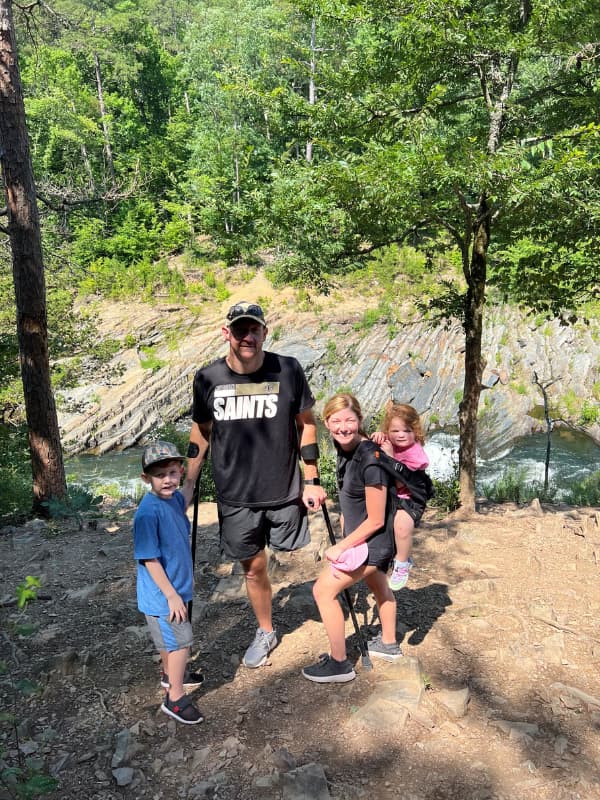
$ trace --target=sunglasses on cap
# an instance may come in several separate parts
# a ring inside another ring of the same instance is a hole
[[[243,303],[244,304],[236,304],[230,308],[227,314],[227,319],[232,320],[239,317],[250,316],[255,316],[260,318],[264,317],[263,311],[260,305]]]

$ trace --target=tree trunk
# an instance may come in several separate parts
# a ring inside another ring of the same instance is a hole
[[[12,254],[20,361],[32,464],[34,511],[48,514],[41,504],[51,496],[64,497],[66,493],[64,468],[56,410],[50,379],[47,327],[46,292],[39,219],[17,55],[11,0],[0,0],[0,158],[7,202],[9,236]]]
[[[103,87],[101,75],[99,59],[97,53],[94,53],[94,64],[98,98],[102,128],[103,130],[105,155],[112,186],[114,188],[116,184],[116,180],[108,119],[104,102]]]
[[[468,276],[468,287],[465,299],[464,327],[465,335],[465,372],[463,396],[459,406],[459,487],[461,508],[466,512],[475,511],[475,486],[476,464],[477,418],[483,372],[482,349],[483,314],[485,299],[487,256],[490,238],[490,225],[489,212],[486,195],[480,197],[474,228],[473,245]]]
[[[310,57],[309,101],[309,105],[314,106],[316,101],[315,75],[316,69],[316,20],[313,18],[311,22]],[[306,160],[308,163],[312,163],[313,151],[313,143],[312,139],[309,139],[306,144]]]

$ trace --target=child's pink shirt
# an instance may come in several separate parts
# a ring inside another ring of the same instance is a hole
[[[426,469],[429,464],[428,457],[420,443],[416,442],[406,448],[393,450],[393,457],[412,470]],[[410,493],[404,485],[400,485],[397,489],[397,496],[402,499],[410,499]]]

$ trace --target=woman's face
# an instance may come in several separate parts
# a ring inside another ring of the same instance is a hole
[[[325,424],[335,442],[344,450],[351,450],[361,441],[362,437],[359,431],[361,421],[354,411],[347,408],[334,413],[325,420]]]

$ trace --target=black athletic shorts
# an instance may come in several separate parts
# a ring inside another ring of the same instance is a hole
[[[377,567],[384,572],[387,572],[393,560],[395,552],[395,545],[393,535],[393,530],[384,529],[371,537],[366,541],[368,548],[368,556],[367,565]]]
[[[396,498],[397,506],[397,510],[404,510],[412,519],[415,527],[418,527],[424,512],[425,506],[420,505],[411,499],[405,498]]]
[[[303,503],[299,500],[279,507],[249,508],[218,503],[218,511],[222,552],[227,558],[239,561],[250,559],[267,546],[276,551],[293,551],[306,546],[310,540],[306,509]]]

